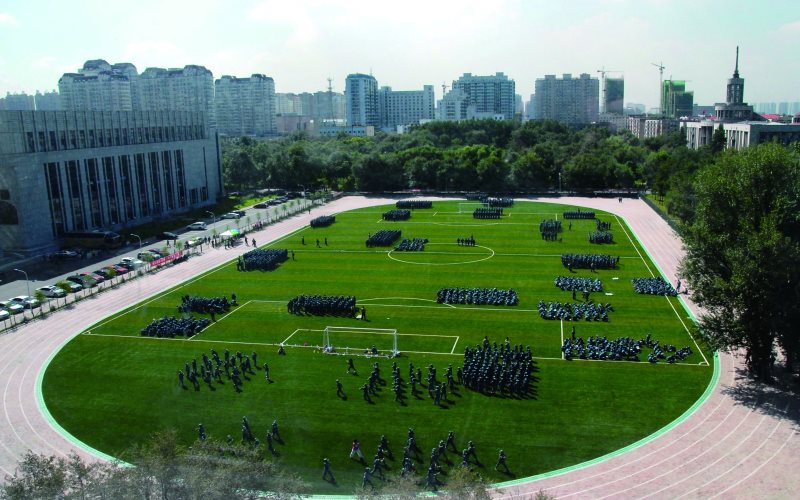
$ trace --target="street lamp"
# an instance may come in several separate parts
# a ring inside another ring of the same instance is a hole
[[[27,294],[29,298],[30,296],[30,284],[27,272],[23,270],[19,269],[13,269],[13,271],[19,272],[25,275],[27,290]]]
[[[561,193],[562,189],[562,173],[560,172],[558,173],[559,185],[559,193]]]
[[[137,238],[139,242],[139,249],[141,249],[142,245],[142,241],[140,236],[136,234],[131,233],[130,236],[133,236]]]

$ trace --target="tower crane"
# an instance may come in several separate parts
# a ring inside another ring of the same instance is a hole
[[[663,77],[663,72],[665,68],[662,61],[661,63],[650,63],[659,69],[659,86],[660,92],[659,111],[663,114],[664,110],[662,109],[664,101]]]

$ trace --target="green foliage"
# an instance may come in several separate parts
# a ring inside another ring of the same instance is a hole
[[[681,270],[693,293],[693,299],[706,310],[700,324],[713,346],[723,349],[746,348],[747,364],[751,373],[764,380],[769,380],[774,359],[773,345],[778,344],[792,363],[798,360],[798,337],[800,286],[800,203],[800,155],[774,143],[750,148],[741,152],[726,152],[712,165],[700,172],[695,186],[697,202],[694,220],[683,232],[688,254]]]

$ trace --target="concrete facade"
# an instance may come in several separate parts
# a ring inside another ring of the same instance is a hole
[[[261,137],[275,135],[277,131],[275,104],[275,87],[273,79],[262,74],[254,74],[248,78],[238,78],[226,75],[215,81],[215,102],[218,132],[223,135],[234,136],[252,135]]]
[[[1,111],[0,116],[0,246],[6,251],[33,253],[55,249],[65,232],[91,230],[115,230],[214,202],[223,191],[221,161],[217,134],[208,128],[204,114],[172,111],[131,112]]]
[[[597,122],[599,117],[599,80],[583,72],[578,78],[572,78],[572,74],[564,74],[561,79],[557,79],[555,75],[548,75],[535,81],[535,94],[534,115],[536,119],[551,119],[570,124],[587,124]]]
[[[417,124],[422,120],[433,120],[435,111],[435,102],[433,85],[424,85],[423,90],[409,91],[395,91],[385,86],[380,88],[378,92],[381,128],[396,131],[398,126]]]
[[[680,125],[686,130],[687,147],[695,149],[710,145],[715,130],[722,128],[726,137],[726,148],[740,150],[758,144],[768,142],[776,142],[786,145],[800,140],[800,124],[786,124],[770,122],[754,122],[722,123],[709,120],[692,122],[684,122]]]

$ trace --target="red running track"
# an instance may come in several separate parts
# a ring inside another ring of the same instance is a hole
[[[498,498],[532,498],[540,489],[561,498],[794,498],[800,490],[800,455],[794,448],[797,444],[798,401],[783,393],[751,384],[741,373],[742,357],[731,354],[719,354],[719,381],[706,400],[692,413],[666,431],[635,448],[590,465],[499,486],[493,493]],[[78,303],[75,308],[58,312],[41,321],[36,321],[0,336],[0,381],[2,408],[0,415],[0,474],[11,474],[25,451],[64,456],[73,451],[89,460],[98,457],[63,435],[45,414],[37,395],[37,383],[49,358],[68,340],[92,323],[124,307],[233,258],[246,248],[207,250],[202,256]],[[626,220],[670,282],[675,283],[677,268],[683,253],[679,238],[663,220],[642,201],[625,199],[621,204],[615,199],[562,198],[538,200],[576,205],[615,213]],[[303,227],[314,217],[372,205],[391,203],[395,200],[348,197],[271,226],[253,235],[259,242],[272,241]],[[697,308],[687,299],[687,304],[696,314]],[[508,457],[512,470],[515,457]]]

